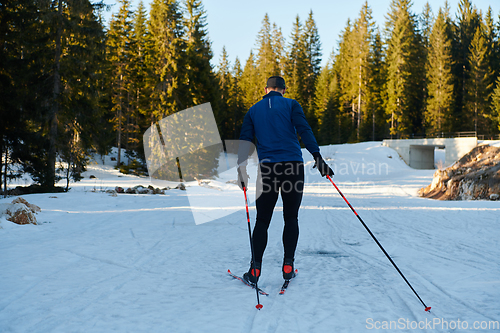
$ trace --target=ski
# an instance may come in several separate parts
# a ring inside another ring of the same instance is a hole
[[[252,288],[253,289],[255,289],[255,286],[249,283],[244,279],[243,278],[233,274],[230,270],[229,268],[228,270],[228,274],[234,278],[242,282],[246,285]],[[260,294],[265,296],[269,296],[269,294],[262,290],[263,289],[258,288],[257,289],[259,293]]]
[[[291,279],[289,280],[285,280],[285,282],[283,284],[279,293],[281,295],[283,295],[287,289],[291,280]],[[297,268],[294,273],[295,273],[292,279],[296,277],[298,273],[298,272]]]

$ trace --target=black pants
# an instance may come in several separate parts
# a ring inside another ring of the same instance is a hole
[[[304,184],[304,166],[302,162],[280,162],[278,163],[261,163],[259,171],[262,180],[257,183],[257,197],[256,202],[257,216],[252,238],[253,242],[255,259],[256,262],[262,262],[262,258],[267,244],[268,236],[268,230],[272,216],[278,197],[280,190],[283,203],[283,211],[284,225],[283,234],[284,258],[294,258],[299,234],[298,219],[298,213],[302,199]]]

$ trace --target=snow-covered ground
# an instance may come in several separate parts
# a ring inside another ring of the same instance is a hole
[[[480,201],[437,201],[419,198],[416,190],[431,183],[433,170],[415,170],[408,167],[393,150],[375,142],[322,147],[322,153],[334,167],[336,183],[397,264],[426,304],[433,307],[431,313],[424,312],[424,307],[396,271],[330,183],[318,175],[308,153],[304,152],[307,178],[306,191],[299,217],[300,235],[296,258],[299,274],[283,297],[277,293],[282,282],[281,269],[283,252],[281,240],[282,224],[281,205],[279,201],[269,232],[269,240],[263,263],[263,274],[258,285],[271,295],[261,298],[263,310],[257,311],[255,291],[227,275],[227,268],[240,275],[248,269],[250,253],[243,195],[238,188],[203,189],[207,205],[223,207],[226,196],[241,198],[241,209],[213,221],[196,225],[187,194],[198,189],[195,182],[186,191],[169,190],[166,195],[138,195],[122,194],[115,197],[100,191],[120,186],[149,185],[150,179],[120,175],[106,161],[91,165],[83,182],[72,184],[70,193],[26,195],[22,197],[43,209],[36,217],[41,224],[20,226],[0,219],[0,332],[350,332],[377,331],[478,332],[499,331],[500,311],[500,202]],[[256,211],[250,210],[253,225]],[[202,211],[208,207],[191,207]],[[11,197],[0,201],[7,204]]]

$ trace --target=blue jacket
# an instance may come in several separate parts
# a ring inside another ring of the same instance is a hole
[[[299,103],[295,100],[283,97],[279,92],[271,91],[260,101],[253,105],[245,115],[240,136],[240,140],[253,141],[255,135],[257,139],[257,149],[260,162],[268,162],[303,161],[301,149],[297,135],[299,135],[306,148],[311,154],[315,153],[319,153],[319,147],[302,109]]]

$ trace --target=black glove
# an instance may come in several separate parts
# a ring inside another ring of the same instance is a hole
[[[237,168],[238,172],[238,179],[237,184],[243,191],[243,187],[248,188],[248,181],[249,177],[247,173],[246,168],[245,166],[240,166]]]
[[[313,155],[315,162],[313,168],[317,168],[320,173],[322,177],[328,176],[332,177],[334,174],[333,170],[327,164],[322,157],[319,152],[313,154]]]

